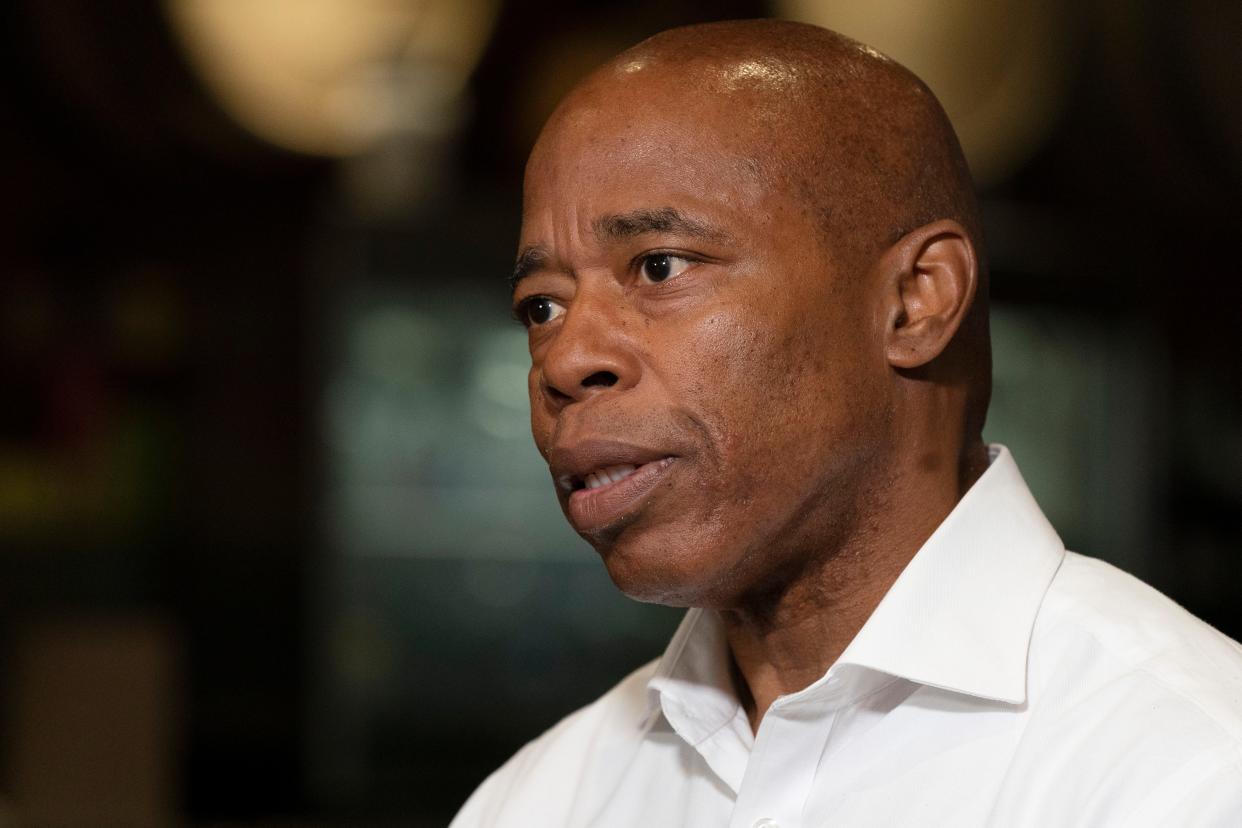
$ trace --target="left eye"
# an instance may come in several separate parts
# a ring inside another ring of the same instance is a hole
[[[662,253],[644,255],[641,261],[640,268],[643,276],[651,282],[658,283],[678,275],[694,264],[691,260],[670,254]]]

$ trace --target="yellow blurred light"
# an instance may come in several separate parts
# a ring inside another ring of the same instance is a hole
[[[1002,179],[1030,156],[1043,140],[1060,110],[1071,66],[1067,58],[1077,39],[1077,27],[1059,4],[1011,0],[942,0],[933,4],[922,0],[776,0],[774,7],[779,17],[825,26],[874,47],[911,69],[934,91],[954,124],[976,179],[983,184]]]
[[[309,154],[336,156],[359,154],[394,130],[406,127],[423,113],[409,110],[416,98],[442,100],[460,94],[488,39],[498,10],[498,0],[164,0],[168,18],[191,63],[220,105],[243,127],[273,144]],[[436,84],[435,95],[408,88],[410,84]]]

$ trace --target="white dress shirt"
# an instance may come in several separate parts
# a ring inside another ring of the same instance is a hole
[[[906,567],[838,661],[814,685],[775,700],[754,734],[732,687],[723,624],[714,612],[690,609],[661,659],[641,668],[599,699],[524,747],[474,793],[455,819],[453,828],[588,826],[595,828],[799,828],[813,826],[1242,826],[1242,648],[1146,585],[1103,562],[1067,551],[1033,499],[1007,449],[993,445],[990,466]]]

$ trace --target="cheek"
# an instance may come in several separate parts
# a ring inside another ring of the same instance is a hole
[[[554,419],[542,403],[542,397],[539,388],[538,371],[536,367],[532,366],[528,373],[528,395],[532,436],[541,455],[545,455],[552,438],[554,427]]]
[[[783,382],[778,356],[779,348],[766,325],[759,324],[747,313],[738,313],[731,309],[713,313],[682,329],[685,336],[670,352],[671,375],[666,379],[677,401],[688,409],[689,416],[703,429],[708,446],[705,455],[711,462],[709,486],[720,493],[744,491],[759,481],[752,479],[762,469],[758,457],[765,450],[766,436],[774,414],[773,397],[774,383]]]
[[[719,467],[720,483],[738,497],[760,496],[776,487],[786,487],[813,473],[826,453],[859,435],[858,411],[866,410],[869,382],[860,345],[862,332],[848,327],[858,321],[807,312],[804,307],[789,308],[772,301],[720,310],[705,316],[687,330],[670,384],[690,400],[696,417],[707,428]]]

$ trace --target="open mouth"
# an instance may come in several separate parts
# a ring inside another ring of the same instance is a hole
[[[568,487],[571,491],[586,490],[594,490],[625,479],[638,470],[638,466],[631,464],[621,464],[603,468],[589,473],[581,477],[574,476],[569,478]]]
[[[568,510],[571,521],[578,530],[597,529],[616,522],[637,511],[676,459],[672,455],[645,463],[608,465],[580,476],[569,476],[560,481],[563,487],[570,492]]]

